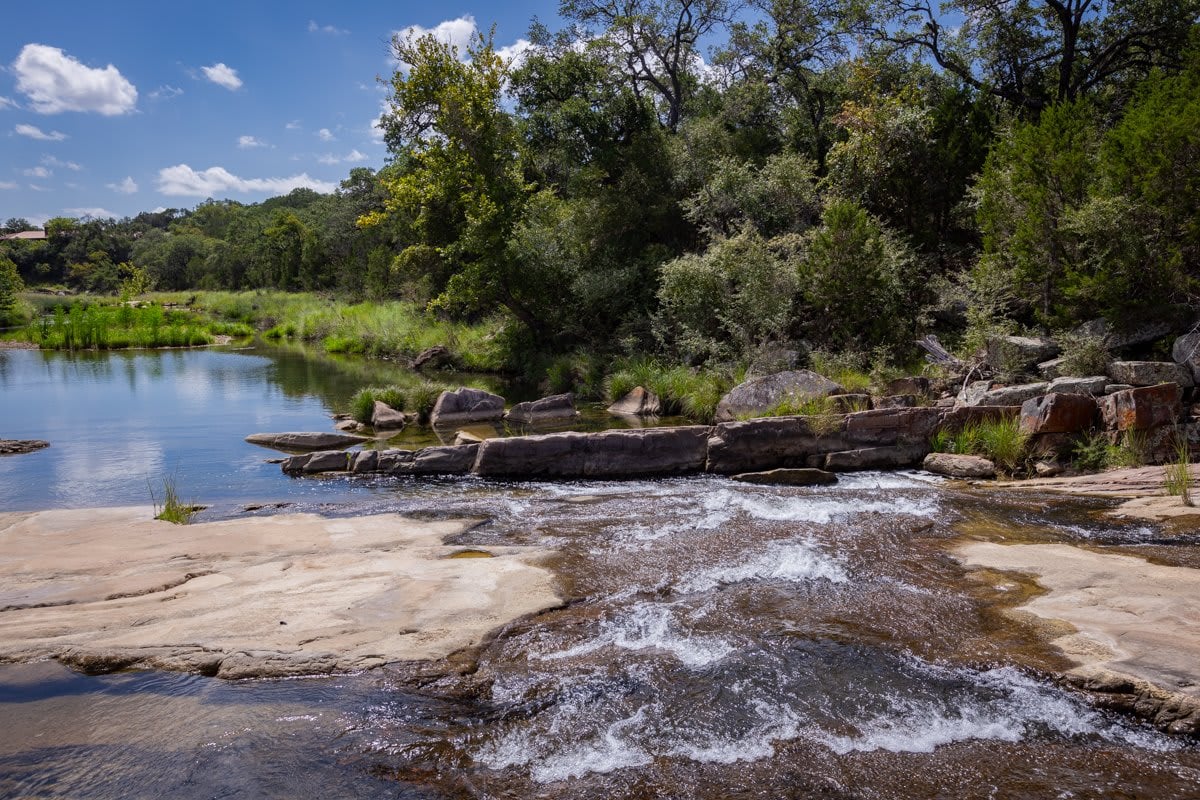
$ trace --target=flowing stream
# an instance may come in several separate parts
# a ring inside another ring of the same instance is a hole
[[[1200,751],[1194,742],[1156,732],[1136,720],[1098,708],[1051,678],[1064,662],[1025,625],[1001,612],[1037,589],[1013,576],[971,577],[947,551],[962,536],[1081,543],[1186,563],[1195,557],[1196,541],[1160,539],[1156,530],[1101,522],[1092,502],[1004,497],[963,491],[916,473],[862,473],[828,487],[759,487],[714,477],[631,482],[495,483],[479,480],[280,481],[278,495],[334,515],[389,510],[417,515],[471,517],[483,520],[456,542],[479,549],[504,543],[553,547],[563,606],[505,627],[477,652],[438,664],[401,664],[357,676],[236,682],[157,672],[82,677],[53,664],[0,666],[0,797],[811,798],[1190,798],[1200,796]],[[236,515],[242,494],[229,492],[230,503],[208,513]],[[305,394],[319,415],[336,405]],[[12,458],[0,477],[21,471]],[[246,464],[249,480],[268,480]]]

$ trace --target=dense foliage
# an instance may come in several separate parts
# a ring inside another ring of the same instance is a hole
[[[0,243],[0,315],[10,313],[21,283],[107,293],[200,289],[318,291],[348,302],[399,300],[441,321],[492,321],[498,351],[510,368],[552,372],[551,383],[594,380],[551,359],[572,354],[621,363],[643,356],[730,372],[769,353],[852,352],[903,361],[917,336],[932,329],[951,342],[973,344],[992,329],[1066,330],[1097,315],[1125,325],[1170,303],[1195,302],[1200,260],[1200,0],[1023,0],[954,0],[942,10],[921,0],[754,0],[745,6],[714,0],[562,0],[563,31],[533,24],[533,49],[511,63],[481,34],[463,52],[430,36],[395,39],[398,64],[382,125],[392,158],[381,170],[354,169],[334,194],[301,190],[254,205],[219,199],[122,220],[50,219],[45,240]],[[377,350],[338,339],[343,350]],[[29,226],[10,219],[3,231]]]

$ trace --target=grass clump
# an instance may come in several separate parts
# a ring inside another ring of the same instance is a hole
[[[176,524],[188,524],[199,511],[203,510],[203,506],[182,501],[177,490],[176,482],[172,476],[162,478],[163,500],[160,506],[152,484],[148,483],[154,509],[154,518]]]
[[[1085,471],[1101,471],[1112,468],[1142,466],[1147,460],[1149,446],[1145,435],[1136,431],[1128,431],[1115,443],[1104,432],[1095,432],[1084,437],[1076,443],[1072,451],[1072,463],[1078,469]]]
[[[685,366],[666,367],[657,362],[645,359],[634,359],[625,362],[607,376],[604,383],[606,397],[611,402],[616,402],[637,386],[641,386],[659,397],[662,413],[667,416],[682,415],[699,422],[707,423],[712,421],[721,398],[734,384],[737,374],[713,369],[694,370]]]
[[[370,425],[373,415],[375,401],[382,402],[397,411],[403,411],[415,414],[420,422],[427,421],[440,394],[449,388],[445,385],[425,380],[420,380],[410,386],[404,387],[396,385],[381,387],[366,387],[358,391],[352,398],[350,410],[351,417],[361,423]]]
[[[930,442],[932,451],[979,456],[989,459],[1003,472],[1013,473],[1021,466],[1027,454],[1029,435],[1021,430],[1018,418],[984,420],[966,425],[956,431],[940,430],[935,433]]]
[[[44,349],[65,350],[145,348],[150,347],[185,347],[211,344],[213,339],[206,322],[185,311],[168,310],[156,305],[135,307],[129,304],[111,305],[77,302],[67,308],[62,305],[55,306],[52,314],[45,315],[27,325],[24,334],[26,339]]]
[[[1165,467],[1164,487],[1168,495],[1180,497],[1185,506],[1193,506],[1194,502],[1191,492],[1192,477],[1190,471],[1190,449],[1186,434],[1177,430],[1173,442],[1174,460]]]

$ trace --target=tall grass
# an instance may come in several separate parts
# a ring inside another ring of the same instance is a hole
[[[1181,497],[1182,503],[1186,506],[1193,506],[1194,502],[1191,493],[1192,478],[1190,471],[1190,448],[1185,432],[1177,430],[1173,442],[1174,460],[1165,467],[1164,487],[1168,495]]]
[[[246,292],[197,292],[154,295],[159,299],[188,306],[220,319],[241,322],[261,331],[269,338],[293,339],[321,343],[328,352],[358,354],[375,357],[413,357],[429,347],[442,344],[454,352],[459,365],[467,371],[496,372],[505,366],[497,337],[503,325],[499,318],[470,324],[447,321],[428,313],[417,304],[402,301],[349,303],[312,294],[271,291]]]
[[[938,430],[929,442],[933,451],[980,456],[990,459],[1002,472],[1013,473],[1025,460],[1030,436],[1021,430],[1018,418],[989,420],[966,425],[957,431]]]
[[[355,420],[364,424],[371,424],[375,401],[382,402],[397,411],[403,411],[416,414],[419,422],[427,422],[439,395],[453,387],[443,384],[418,378],[409,386],[390,385],[385,387],[366,387],[358,391],[352,398],[350,413]]]
[[[1137,431],[1126,431],[1119,441],[1112,442],[1104,432],[1095,432],[1080,439],[1074,446],[1072,453],[1072,462],[1079,469],[1087,471],[1098,471],[1119,467],[1134,467],[1144,465],[1148,458],[1149,444],[1145,435]]]
[[[707,423],[712,421],[721,398],[742,377],[736,373],[713,370],[694,370],[684,366],[668,367],[650,359],[631,359],[620,363],[605,379],[605,395],[610,402],[615,402],[637,386],[641,386],[659,397],[663,416],[684,415],[697,422]]]
[[[77,302],[67,308],[61,305],[55,307],[52,315],[45,315],[26,326],[24,334],[26,339],[45,349],[68,350],[95,349],[118,349],[144,347],[180,347],[212,344],[213,337],[204,321],[185,311],[166,310],[156,305],[137,307],[127,305],[111,306]]]
[[[163,503],[159,504],[152,485],[148,482],[154,510],[154,518],[176,524],[188,524],[199,511],[204,507],[182,501],[178,493],[174,477],[164,477],[162,481],[163,493]]]

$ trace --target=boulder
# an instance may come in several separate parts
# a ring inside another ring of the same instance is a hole
[[[1064,365],[1067,360],[1065,357],[1060,357],[1037,364],[1037,371],[1041,378],[1052,381],[1064,375]]]
[[[1007,386],[998,386],[981,393],[971,394],[960,398],[961,404],[965,406],[1019,406],[1027,400],[1045,394],[1048,390],[1049,384],[1045,382]]]
[[[550,396],[535,401],[519,403],[511,408],[503,417],[510,422],[526,424],[543,421],[567,419],[579,416],[570,394],[559,394]]]
[[[372,427],[378,431],[387,430],[399,430],[404,428],[408,421],[408,417],[402,412],[396,410],[381,401],[375,400],[371,420]]]
[[[361,474],[375,472],[378,464],[378,451],[374,450],[363,450],[355,454],[351,462],[350,471],[356,474]]]
[[[641,386],[637,386],[619,400],[608,407],[607,411],[614,414],[644,416],[657,416],[661,410],[661,403],[658,397],[653,393]]]
[[[1035,365],[1053,358],[1059,354],[1060,348],[1054,340],[1044,337],[1008,336],[997,336],[989,339],[986,346],[986,363],[997,371],[1019,374],[1031,370]]]
[[[303,454],[290,457],[281,461],[281,469],[286,474],[310,474],[348,471],[351,467],[351,463],[357,454],[339,450],[332,450]]]
[[[411,363],[411,369],[420,370],[426,368],[434,369],[450,367],[454,366],[454,356],[447,347],[440,345],[435,345],[424,350],[415,357]]]
[[[913,466],[921,462],[928,451],[928,445],[923,443],[904,444],[858,449],[846,451],[832,452],[825,455],[823,462],[824,469],[831,471],[848,471],[904,468]]]
[[[1128,330],[1116,331],[1105,319],[1097,319],[1083,323],[1073,331],[1076,336],[1101,339],[1108,350],[1117,350],[1151,343],[1171,333],[1174,328],[1172,321],[1156,320]]]
[[[1148,430],[1164,426],[1174,426],[1182,417],[1182,390],[1178,383],[1165,383],[1156,386],[1136,388],[1118,392],[1100,399],[1099,406],[1105,427],[1111,431]]]
[[[787,399],[799,401],[822,398],[843,393],[842,387],[827,378],[809,370],[792,370],[750,380],[736,386],[721,399],[717,407],[715,418],[718,422],[731,421],[744,414],[762,414]]]
[[[885,388],[888,395],[905,395],[926,396],[931,393],[931,382],[929,378],[921,376],[912,376],[899,378],[889,381]]]
[[[334,427],[338,430],[344,432],[352,432],[357,430],[360,423],[352,419],[347,419],[345,420],[338,421]]]
[[[573,432],[491,439],[480,444],[474,470],[480,476],[510,478],[629,478],[694,473],[704,469],[710,428],[703,426],[577,433]]]
[[[502,397],[479,389],[463,387],[456,390],[442,392],[435,405],[430,416],[430,423],[435,425],[498,420],[503,417],[505,402]]]
[[[1021,406],[964,406],[955,408],[943,414],[937,428],[953,433],[959,432],[966,426],[1003,419],[1010,419],[1019,415]]]
[[[992,382],[988,380],[982,380],[969,383],[958,393],[957,402],[963,406],[976,406],[986,404],[982,401],[992,387]]]
[[[1056,378],[1050,382],[1047,393],[1058,393],[1096,395],[1101,395],[1105,393],[1105,389],[1110,380],[1105,376],[1093,376],[1091,377],[1062,377]]]
[[[1200,331],[1195,330],[1176,339],[1172,348],[1172,357],[1174,361],[1189,370],[1195,383],[1200,384]]]
[[[366,437],[351,435],[344,433],[316,432],[285,432],[283,433],[257,433],[246,437],[244,441],[268,448],[285,451],[317,451],[348,447],[366,441]]]
[[[837,483],[838,479],[836,474],[824,470],[808,468],[784,468],[767,471],[742,473],[731,476],[733,480],[747,483],[765,485],[809,486],[814,485],[828,485]]]
[[[1187,388],[1192,387],[1195,383],[1190,369],[1177,362],[1114,361],[1109,366],[1109,375],[1115,382],[1129,384],[1136,387],[1153,386],[1164,383],[1173,382]]]
[[[922,462],[922,469],[937,474],[957,478],[971,479],[992,478],[996,476],[996,469],[994,463],[988,459],[977,456],[945,453],[929,453]]]
[[[1021,408],[1020,427],[1021,431],[1030,435],[1039,435],[1055,433],[1075,433],[1091,429],[1095,424],[1097,413],[1097,404],[1094,398],[1089,395],[1062,393],[1053,393],[1026,401]]]

